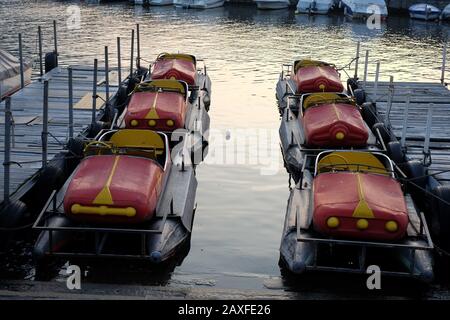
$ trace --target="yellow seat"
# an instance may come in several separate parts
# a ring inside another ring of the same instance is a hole
[[[294,66],[294,71],[296,74],[298,70],[304,67],[313,66],[335,66],[328,63],[322,61],[309,59],[304,59],[296,62]]]
[[[116,132],[111,136],[110,141],[114,146],[118,147],[141,148],[145,148],[164,149],[165,145],[163,140],[161,136],[157,133],[153,131],[149,130],[135,129],[124,129]]]
[[[367,152],[335,151],[323,157],[318,163],[317,168],[317,172],[320,173],[336,170],[357,172],[360,171],[381,174],[390,175],[390,173],[378,158],[371,153]]]
[[[328,93],[324,92],[322,93],[314,93],[309,95],[304,99],[303,104],[303,108],[306,109],[309,107],[319,104],[328,103],[335,103],[340,100],[344,100],[343,99],[339,94],[333,93]],[[348,99],[350,104],[351,100],[352,99]]]
[[[196,65],[196,58],[192,55],[180,53],[170,54],[172,53],[161,53],[160,55],[159,53],[157,60],[162,59],[180,59],[184,60],[191,61]]]
[[[134,92],[146,91],[146,89],[151,89],[156,90],[160,88],[160,89],[170,91],[175,91],[179,92],[184,95],[186,95],[186,89],[182,82],[177,81],[179,80],[167,79],[163,79],[159,80],[154,80],[150,82],[141,83],[137,85],[136,86]]]

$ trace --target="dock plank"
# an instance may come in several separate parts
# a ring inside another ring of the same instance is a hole
[[[393,89],[392,106],[389,116],[389,121],[396,136],[400,139],[402,134],[404,119],[404,113],[408,96],[410,103],[408,109],[408,116],[406,138],[407,153],[409,158],[414,159],[422,160],[424,156],[423,153],[424,139],[426,130],[428,109],[432,106],[433,108],[430,149],[432,162],[429,168],[429,173],[436,174],[436,178],[443,183],[450,183],[450,92],[446,87],[439,83],[425,82],[393,82]],[[376,102],[377,109],[383,117],[386,117],[388,106],[390,87],[390,82],[379,82],[375,91],[375,82],[366,82],[365,86],[365,90],[368,100]],[[361,88],[364,84],[360,83]]]
[[[28,180],[39,171],[42,166],[42,144],[41,140],[43,105],[43,81],[35,80],[27,86],[11,96],[11,105],[13,121],[11,139],[10,195],[16,193],[24,184]],[[51,159],[61,151],[68,138],[68,106],[69,102],[68,95],[68,68],[56,68],[43,77],[49,80],[49,114],[48,159]],[[74,107],[73,113],[74,117],[74,135],[80,134],[91,121],[92,113],[88,103],[93,101],[88,95],[92,95],[93,85],[93,68],[88,66],[74,66],[73,71],[73,99],[74,105],[85,99],[82,103],[83,109]],[[2,114],[0,122],[0,151],[4,160],[5,128],[5,122],[4,118],[5,102],[0,102],[0,109]],[[105,70],[99,67],[98,72],[97,92],[99,96],[104,98],[106,90],[104,82]],[[0,203],[4,201],[4,170],[0,169]],[[110,86],[110,97],[114,95],[118,87],[116,82]],[[103,106],[104,102],[98,97],[97,102],[97,110]]]

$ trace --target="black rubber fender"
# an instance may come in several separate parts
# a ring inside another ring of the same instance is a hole
[[[206,91],[203,97],[203,101],[206,111],[209,112],[210,108],[210,106],[211,100],[209,95]]]
[[[103,129],[107,126],[106,125],[104,122],[100,121],[95,121],[97,122],[90,123],[88,127],[88,137],[93,138]]]
[[[18,226],[19,222],[23,219],[25,215],[28,211],[28,209],[25,203],[19,200],[15,200],[17,201],[12,201],[5,205],[0,212],[0,233],[2,228],[13,228]]]
[[[361,105],[362,110],[362,115],[364,120],[370,128],[379,121],[377,117],[377,112],[376,105],[370,102],[366,102]]]
[[[349,78],[347,81],[347,90],[348,92],[355,91],[355,90],[359,88],[358,87],[357,79],[353,78]]]
[[[45,73],[47,73],[49,72],[58,66],[58,60],[57,53],[55,52],[45,53]]]
[[[21,223],[24,219],[28,212],[28,209],[25,203],[19,200],[15,201],[12,201],[5,205],[0,212],[0,252],[5,251],[9,243],[15,232],[14,228],[19,227]]]
[[[407,162],[406,163],[404,167],[404,171],[407,176],[408,179],[412,179],[410,185],[412,186],[412,190],[422,193],[424,191],[420,189],[426,189],[427,181],[428,177],[426,176],[427,174],[427,169],[420,160],[411,160]],[[418,188],[414,185],[416,185],[421,188]]]
[[[66,168],[66,160],[62,158],[57,160],[53,160],[49,163],[48,163],[46,167],[40,170],[38,180],[36,184],[36,189],[39,193],[44,192],[45,194],[45,190],[51,191],[59,188],[64,182],[66,174],[65,170]]]
[[[79,163],[82,158],[83,158],[84,152],[83,152],[85,145],[84,139],[77,137],[70,139],[69,140],[66,147],[68,151],[67,155],[66,156],[66,164],[67,174],[69,175],[76,167]]]
[[[400,142],[396,141],[390,141],[386,146],[388,155],[395,164],[400,165],[404,163],[405,161],[405,154],[401,145]]]
[[[357,105],[362,106],[366,101],[366,95],[364,90],[357,88],[359,89],[355,89],[353,93],[354,95],[355,100]]]
[[[442,247],[446,250],[450,249],[450,185],[440,185],[432,190],[433,195],[431,201],[431,209],[430,228],[433,235],[437,237]]]
[[[379,137],[377,132],[377,128],[380,133],[381,137],[385,143],[388,143],[391,139],[388,130],[384,124],[379,122],[377,123],[376,123],[372,126],[372,130],[375,135],[377,138]]]

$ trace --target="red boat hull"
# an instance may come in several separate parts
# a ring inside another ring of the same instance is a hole
[[[183,128],[185,124],[185,119],[187,107],[185,99],[181,93],[171,92],[135,92],[131,97],[125,116],[125,122],[126,128],[141,129],[149,129],[163,131],[172,131],[178,128]]]
[[[402,238],[405,234],[408,224],[408,218],[407,209],[402,190],[398,182],[390,176],[370,173],[340,172],[336,173],[321,173],[313,181],[314,202],[313,225],[316,230],[326,235],[350,238],[384,240],[394,240]],[[387,230],[387,224],[394,220],[397,225],[397,230]],[[330,227],[329,218],[337,218],[339,222]]]
[[[124,223],[137,223],[149,220],[154,216],[158,200],[162,189],[163,170],[154,160],[123,155],[100,155],[86,158],[79,165],[69,185],[64,198],[64,209],[66,214],[74,219],[91,222]]]
[[[191,61],[185,59],[167,58],[166,59],[162,58],[162,59],[156,61],[153,68],[151,76],[153,80],[158,79],[174,79],[184,81],[189,85],[195,85],[196,81],[196,76],[197,74],[195,64]]]
[[[323,104],[305,109],[303,117],[298,121],[302,121],[303,126],[305,133],[307,145],[323,147],[332,146],[362,146],[366,145],[368,138],[368,131],[363,119],[359,111],[355,106],[346,104],[336,104]]]
[[[307,66],[301,68],[296,72],[295,76],[295,80],[297,84],[297,93],[329,92],[342,92],[344,88],[341,82],[339,74],[336,69],[330,66]]]

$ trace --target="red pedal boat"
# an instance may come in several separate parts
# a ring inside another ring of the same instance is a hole
[[[367,144],[369,134],[367,126],[364,121],[358,108],[350,98],[342,97],[340,95],[332,93],[318,93],[303,96],[301,100],[302,109],[302,115],[299,119],[304,130],[307,145],[323,147],[343,146],[352,147],[363,146]]]
[[[394,177],[392,171],[392,165],[389,159],[383,155],[364,152],[338,151],[323,152],[316,167],[316,176],[313,181],[313,223],[316,230],[324,234],[348,238],[387,240],[395,240],[400,239],[405,235],[409,221],[406,203],[400,184]],[[388,165],[388,170],[381,160],[384,160]]]
[[[154,215],[159,197],[162,191],[170,162],[170,158],[167,139],[166,135],[148,130],[124,130],[109,132],[109,136],[90,143],[85,149],[85,153],[90,154],[79,165],[73,175],[64,197],[64,213],[74,219],[93,222],[122,223],[138,223],[152,219]]]
[[[297,84],[297,93],[327,92],[342,92],[344,88],[341,82],[339,73],[334,66],[321,61],[307,60],[302,60],[294,62],[294,79]]]
[[[180,80],[184,81],[189,85],[195,85],[197,80],[196,59],[194,56],[186,54],[177,54],[161,53],[157,58],[153,66],[153,69],[151,73],[151,77],[153,80],[158,79],[167,79]]]
[[[185,126],[186,114],[188,106],[188,87],[186,83],[182,81],[172,80],[155,80],[137,85],[126,110],[124,119],[126,128],[130,128],[149,129],[163,131],[172,131]]]

